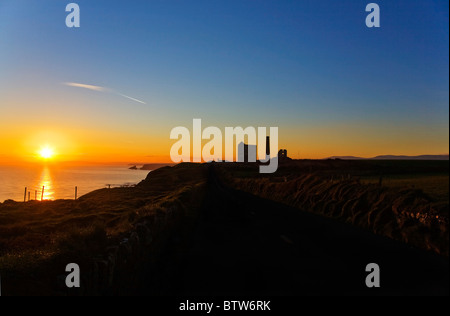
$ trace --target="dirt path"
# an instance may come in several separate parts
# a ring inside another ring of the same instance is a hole
[[[238,191],[231,190],[222,185],[211,168],[207,198],[204,204],[202,217],[196,229],[190,248],[180,261],[173,286],[170,290],[170,294],[188,295],[449,295],[449,261],[445,258],[411,248],[389,239],[377,236],[349,225],[301,211]],[[365,284],[367,273],[365,269],[368,263],[377,263],[381,270],[381,288],[367,288]]]

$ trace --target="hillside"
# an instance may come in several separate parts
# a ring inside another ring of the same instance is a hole
[[[285,294],[289,295],[322,294],[372,294],[361,286],[359,269],[372,260],[382,263],[388,277],[383,293],[413,294],[448,293],[448,163],[439,161],[286,161],[274,175],[260,175],[256,164],[182,164],[172,167],[167,166],[150,172],[146,179],[134,187],[96,190],[75,201],[67,200],[20,203],[9,201],[0,204],[0,273],[2,277],[3,295],[126,295],[130,294],[153,295]],[[84,272],[81,290],[69,290],[60,282],[67,262],[78,262]],[[412,272],[414,276],[415,288],[408,279]],[[332,284],[346,284],[337,288]],[[331,266],[327,262],[337,263]]]

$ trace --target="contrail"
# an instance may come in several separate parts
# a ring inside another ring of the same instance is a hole
[[[77,83],[69,82],[63,83],[63,84],[70,87],[72,87],[81,88],[99,92],[106,92],[115,94],[124,97],[128,99],[142,104],[146,104],[146,102],[137,99],[118,92],[112,89],[104,87],[92,85]]]
[[[115,93],[116,93],[116,94],[129,99],[142,104],[146,104],[145,102],[131,97],[117,92],[113,92]]]

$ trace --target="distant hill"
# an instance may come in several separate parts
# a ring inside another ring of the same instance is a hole
[[[366,158],[351,156],[333,156],[325,159],[334,159],[351,160],[355,160],[368,159]]]
[[[373,158],[371,159],[390,160],[449,160],[449,155],[428,155],[410,156],[406,156],[386,155],[382,155]]]
[[[165,163],[160,164],[154,163],[152,164],[147,164],[143,165],[143,167],[139,169],[142,170],[154,170],[167,166],[173,166],[176,164],[170,163]]]
[[[351,156],[334,156],[327,158],[330,159],[354,160],[449,160],[449,155],[420,155],[416,156],[396,155],[381,155],[371,158],[366,158]]]

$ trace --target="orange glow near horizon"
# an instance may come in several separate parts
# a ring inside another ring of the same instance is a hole
[[[26,126],[13,124],[0,126],[0,131],[3,131],[0,141],[0,165],[43,163],[50,164],[73,163],[81,165],[94,164],[118,164],[171,163],[170,150],[175,141],[169,139],[172,123],[154,128],[139,128],[135,130],[111,129],[104,129],[97,126],[80,129],[76,126],[59,124],[46,124],[48,128],[42,129],[41,123],[31,123]],[[428,135],[418,126],[415,131],[408,133],[396,127],[385,127],[380,133],[376,126],[360,126],[332,125],[334,126],[292,126],[280,127],[279,142],[279,148],[287,149],[289,157],[296,159],[321,159],[333,156],[342,156],[351,155],[368,158],[383,154],[406,155],[437,154],[448,154],[448,135],[439,130],[439,137],[430,140]],[[391,135],[396,135],[397,139],[393,139]],[[207,140],[203,140],[202,145],[206,144]],[[186,124],[190,131],[193,128]],[[361,131],[356,134],[355,130]]]
[[[159,132],[152,136],[150,132],[134,133],[128,133],[100,130],[96,128],[81,130],[68,126],[54,126],[41,130],[39,125],[30,125],[28,126],[4,126],[0,126],[0,131],[5,131],[0,137],[0,165],[19,165],[39,163],[49,163],[53,164],[68,163],[73,163],[81,165],[97,164],[162,163],[171,163],[170,154],[171,143],[169,137],[165,138]]]

